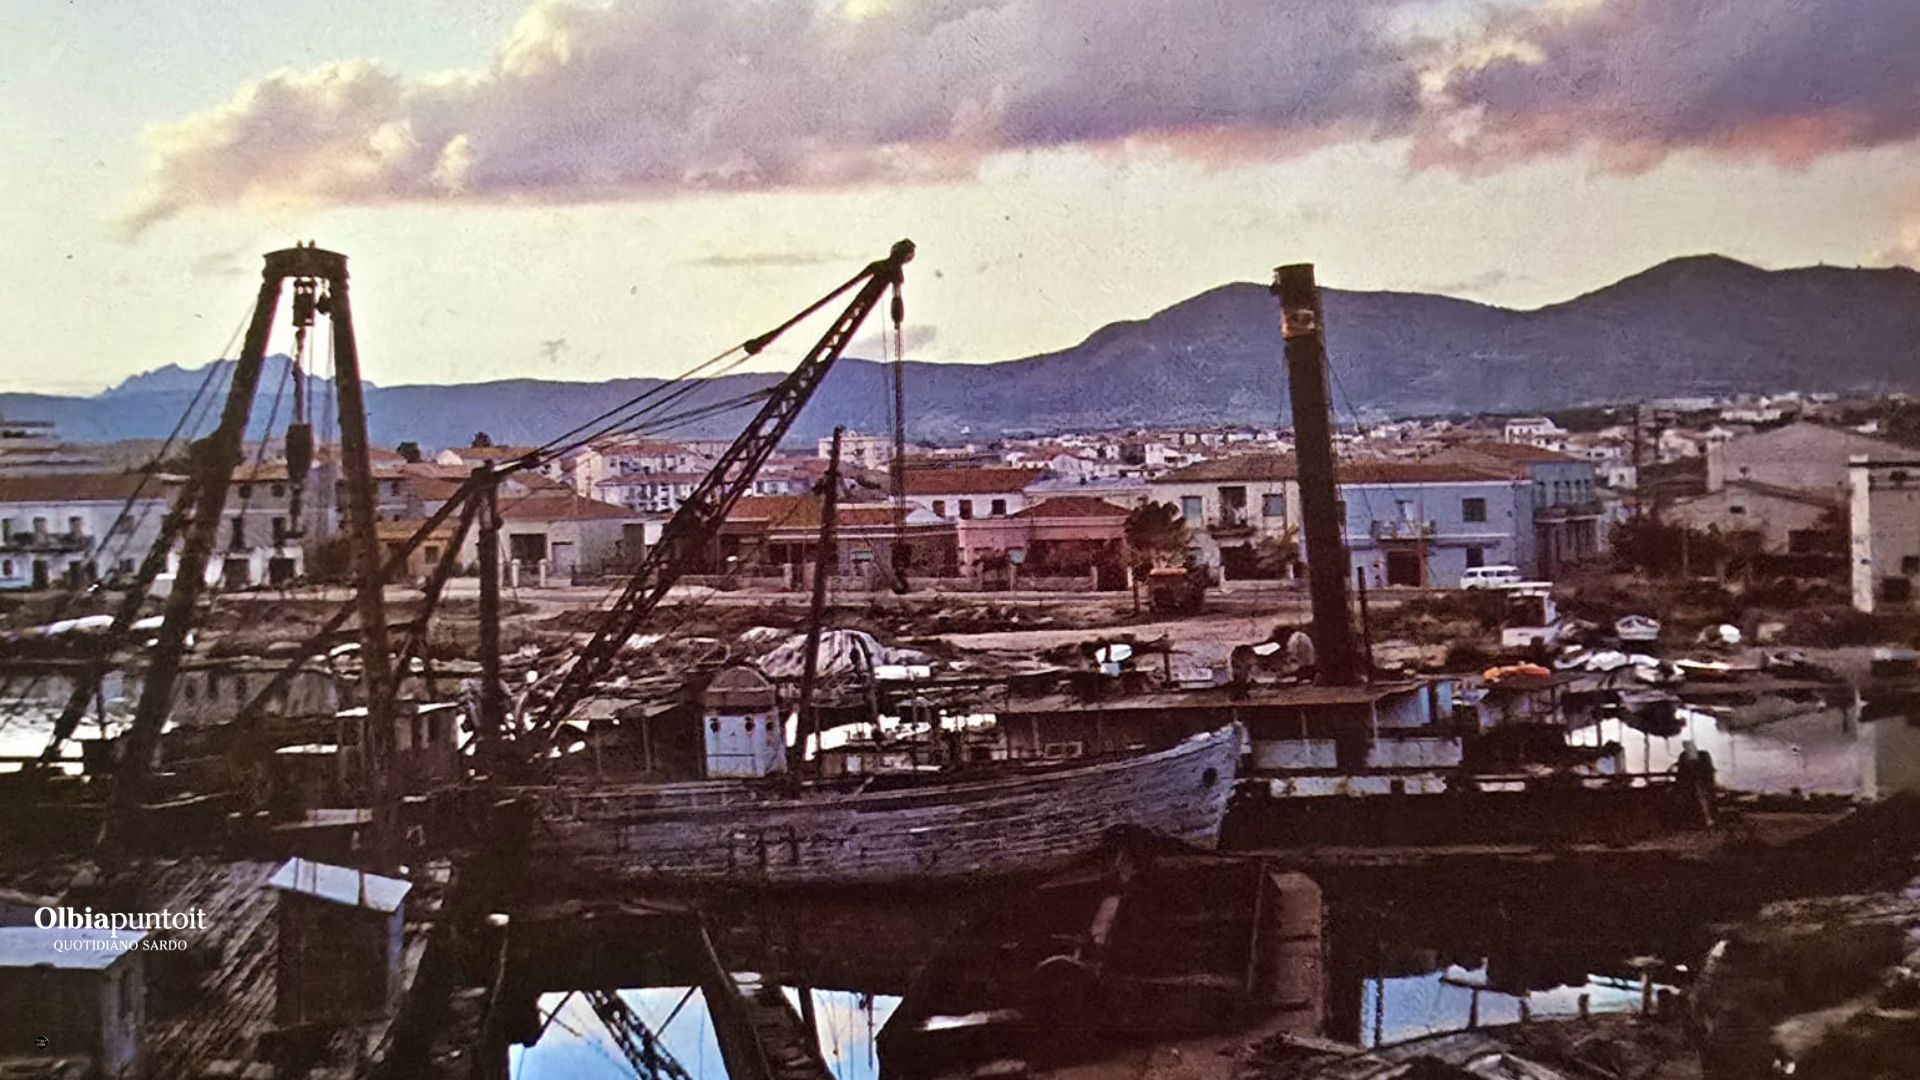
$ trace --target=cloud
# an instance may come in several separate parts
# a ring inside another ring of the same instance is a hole
[[[1432,65],[1426,76],[1428,110],[1414,152],[1415,163],[1481,170],[1532,158],[1593,150],[1601,167],[1628,174],[1650,168],[1677,150],[1694,149],[1799,168],[1828,153],[1910,140],[1920,132],[1920,3],[1908,0],[1589,0],[1492,17]]]
[[[658,196],[688,191],[832,186],[961,177],[994,151],[1073,144],[1155,146],[1222,161],[1299,152],[1333,138],[1361,138],[1407,130],[1418,108],[1419,82],[1389,24],[1412,0],[941,0],[829,4],[821,0],[616,0],[603,6],[570,0],[540,0],[526,12],[486,69],[412,79],[362,59],[271,75],[243,88],[225,104],[151,131],[152,165],[126,226],[132,233],[192,208],[475,199],[593,200]]]

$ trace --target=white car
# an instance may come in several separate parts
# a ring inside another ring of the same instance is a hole
[[[1480,589],[1499,588],[1520,583],[1524,579],[1518,567],[1510,565],[1489,565],[1469,568],[1462,575],[1460,587],[1464,589]]]

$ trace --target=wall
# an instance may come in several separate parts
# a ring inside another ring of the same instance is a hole
[[[56,586],[71,567],[92,564],[99,577],[119,571],[130,574],[156,541],[168,507],[164,498],[144,498],[133,504],[119,532],[113,530],[126,503],[124,499],[0,504],[0,517],[10,521],[14,539],[0,544],[0,589],[24,589],[33,587],[35,561],[46,563],[49,584]],[[81,518],[80,531],[84,546],[60,544],[60,538],[70,536],[70,518]],[[48,543],[38,544],[22,537],[32,537],[34,518],[45,518]],[[51,550],[68,545],[79,550]]]
[[[1225,510],[1221,488],[1243,488],[1246,493],[1245,521],[1253,530],[1240,536],[1215,534],[1215,540],[1224,543],[1244,543],[1256,536],[1282,536],[1301,519],[1297,484],[1289,480],[1237,480],[1173,482],[1155,480],[1150,482],[1151,501],[1170,504],[1179,509],[1184,507],[1184,499],[1197,496],[1201,501],[1201,517],[1199,521],[1188,520],[1190,529],[1215,531],[1213,526],[1223,521]],[[1280,496],[1279,514],[1267,514],[1267,495]]]
[[[1425,551],[1425,587],[1457,588],[1468,563],[1469,547],[1481,548],[1481,565],[1513,564],[1528,568],[1527,552],[1522,549],[1521,538],[1532,536],[1531,500],[1519,497],[1526,484],[1522,481],[1490,480],[1435,483],[1344,485],[1339,490],[1347,508],[1346,535],[1354,569],[1365,573],[1369,587],[1384,587],[1389,583],[1387,550]],[[1485,522],[1465,521],[1464,499],[1479,498],[1486,502]],[[1405,530],[1408,540],[1375,540],[1375,523]],[[1433,527],[1424,542],[1413,539],[1413,526],[1429,521]]]
[[[1898,608],[1920,607],[1920,456],[1901,460],[1856,458],[1850,468],[1850,514],[1853,605],[1858,611],[1869,612]],[[1901,601],[1898,590],[1904,590],[1907,599]]]

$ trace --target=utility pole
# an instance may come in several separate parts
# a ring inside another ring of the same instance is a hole
[[[816,753],[820,729],[814,698],[816,686],[819,650],[829,581],[837,564],[837,515],[841,446],[844,428],[836,427],[833,434],[822,505],[822,519],[817,548],[794,746],[790,750],[789,773],[794,782],[798,781],[799,767],[804,758],[805,737],[809,725],[816,740]]]
[[[479,468],[482,488],[476,495],[480,502],[477,542],[480,586],[479,607],[479,650],[482,669],[477,728],[479,759],[486,764],[493,764],[489,756],[499,750],[505,715],[501,666],[500,631],[500,593],[501,569],[499,556],[498,477],[490,465]]]
[[[1358,657],[1352,622],[1347,577],[1350,560],[1342,535],[1332,438],[1332,409],[1320,294],[1311,264],[1295,264],[1276,268],[1273,289],[1281,304],[1281,325],[1290,390],[1310,587],[1319,681],[1324,685],[1348,686],[1358,684]]]

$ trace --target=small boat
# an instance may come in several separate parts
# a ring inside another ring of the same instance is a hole
[[[1635,642],[1642,643],[1656,641],[1661,633],[1661,625],[1658,621],[1643,615],[1632,614],[1619,619],[1615,624],[1615,635],[1623,642]]]
[[[763,888],[901,885],[1017,878],[1059,870],[1095,850],[1113,828],[1134,827],[1207,850],[1216,846],[1242,751],[1243,729],[1233,723],[1157,750],[1054,763],[985,767],[975,776],[865,777],[855,784],[815,783],[794,788],[777,780],[646,785],[605,784],[527,790],[542,806],[543,840],[533,851],[538,873],[585,875],[601,885],[653,884]]]

